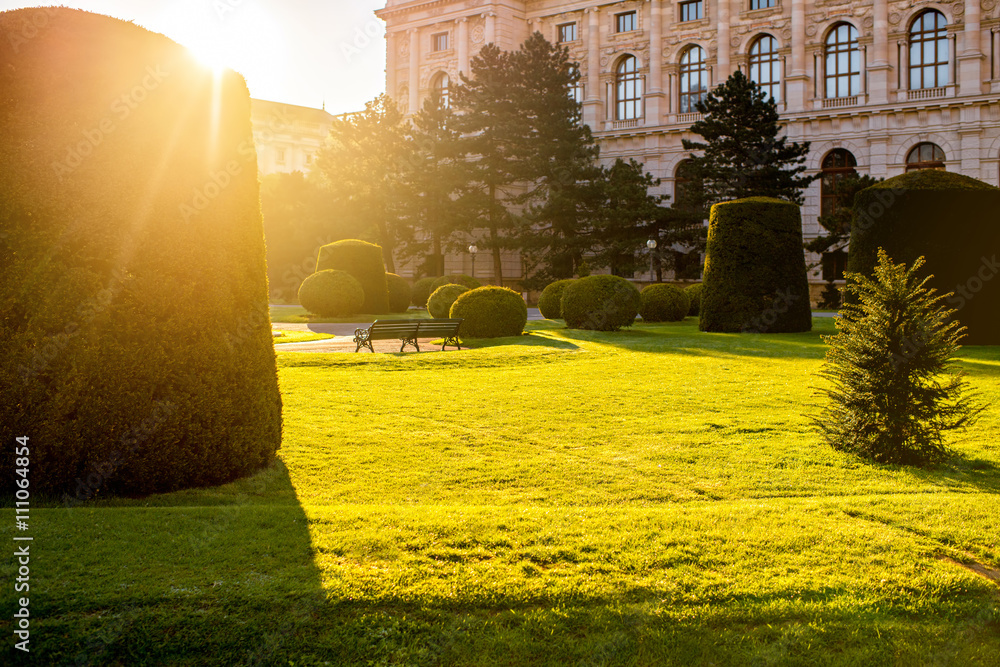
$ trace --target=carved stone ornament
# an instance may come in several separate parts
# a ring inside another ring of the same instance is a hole
[[[475,27],[471,32],[471,42],[478,44],[484,42],[485,38],[485,27],[480,25]]]
[[[410,44],[408,39],[402,39],[399,44],[398,51],[399,55],[404,58],[409,57],[410,48]]]
[[[874,20],[872,16],[868,16],[863,19],[863,26],[868,29],[872,28],[874,24]]]
[[[817,34],[818,30],[816,25],[811,24],[806,27],[806,35],[809,37],[813,37]]]
[[[982,9],[988,12],[993,10],[997,4],[996,0],[982,0],[981,5]]]
[[[894,12],[890,14],[889,19],[890,24],[894,25],[898,25],[902,18],[899,12]]]

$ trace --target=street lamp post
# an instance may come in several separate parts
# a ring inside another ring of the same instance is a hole
[[[475,265],[476,255],[478,251],[478,247],[474,244],[471,244],[468,249],[470,253],[472,262],[472,278],[475,279]]]
[[[653,239],[648,240],[646,245],[649,250],[650,260],[650,279],[652,283],[654,280],[654,252],[658,245],[657,241]]]

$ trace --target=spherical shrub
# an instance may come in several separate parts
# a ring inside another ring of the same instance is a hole
[[[955,293],[945,301],[949,307],[959,309],[956,317],[968,330],[962,345],[1000,345],[1000,277],[985,281],[981,278],[997,273],[995,254],[1000,246],[1000,189],[962,174],[932,170],[918,170],[895,177],[857,193],[847,271],[873,277],[878,258],[878,249],[882,247],[893,261],[912,265],[920,256],[925,258],[928,273],[933,275],[928,284],[942,294]],[[849,292],[847,301],[857,298]]]
[[[463,285],[448,284],[437,288],[430,296],[427,303],[427,307],[430,314],[433,318],[448,318],[451,307],[458,297],[471,289]]]
[[[422,308],[426,308],[428,299],[435,288],[433,286],[439,277],[426,277],[418,280],[413,284],[411,295],[411,301],[412,305]]]
[[[317,263],[317,272],[329,269],[345,271],[357,279],[361,284],[365,293],[365,301],[362,307],[362,312],[374,314],[389,313],[389,295],[382,247],[360,240],[343,240],[320,247]]]
[[[508,288],[493,286],[486,286],[466,292],[458,296],[450,310],[450,317],[464,319],[459,332],[461,336],[472,338],[492,338],[516,336],[521,335],[527,322],[527,306],[521,295]]]
[[[481,282],[465,274],[458,274],[454,275],[437,278],[432,285],[432,292],[439,287],[449,284],[454,284],[463,285],[471,289],[475,289],[482,286]]]
[[[395,313],[401,313],[406,312],[409,308],[412,294],[412,290],[408,281],[397,274],[387,273],[386,275],[389,291],[389,304],[390,312]]]
[[[641,300],[640,315],[645,322],[673,322],[682,321],[688,314],[690,307],[690,299],[683,289],[675,286],[664,284],[652,284],[643,289],[641,293]]]
[[[0,12],[0,261],[4,287],[0,291],[0,443],[0,495],[12,497],[15,490],[15,437],[30,437],[30,491],[76,502],[113,494],[140,495],[228,483],[270,465],[281,442],[282,412],[268,308],[264,242],[256,156],[251,136],[250,101],[244,80],[230,70],[216,79],[175,42],[127,22],[64,7]],[[25,26],[39,26],[39,17],[48,23],[25,41]]]
[[[598,275],[579,279],[565,288],[561,305],[562,314],[568,328],[604,331],[615,331],[633,324],[641,305],[640,293],[633,284],[620,277],[607,275]]]
[[[703,283],[698,283],[693,285],[688,286],[685,291],[688,296],[690,301],[689,316],[699,316],[703,289]]]
[[[359,312],[364,302],[364,291],[359,281],[345,271],[325,270],[311,275],[304,280],[298,292],[299,302],[306,310],[322,317],[345,317]]]
[[[712,207],[708,235],[700,319],[701,331],[722,332],[789,333],[810,331],[812,326],[809,287],[803,245],[800,209],[796,204],[773,198],[755,197],[716,204]]]
[[[561,305],[563,293],[566,287],[575,282],[575,279],[565,279],[554,282],[545,287],[540,296],[538,302],[538,306],[542,316],[548,319],[562,319],[562,313]]]

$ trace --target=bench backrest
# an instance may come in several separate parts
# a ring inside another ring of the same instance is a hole
[[[417,336],[418,324],[418,320],[376,320],[370,327],[371,334],[387,335],[392,337],[409,338],[413,338]]]
[[[452,336],[456,335],[463,319],[432,319],[430,320],[419,320],[419,329],[418,334],[420,337],[441,336]]]

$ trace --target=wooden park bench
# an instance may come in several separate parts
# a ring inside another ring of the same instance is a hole
[[[399,352],[404,352],[407,345],[412,345],[419,351],[418,338],[443,338],[442,352],[449,344],[461,349],[458,334],[462,319],[416,319],[414,320],[377,320],[366,329],[358,328],[355,333],[356,353],[365,347],[374,353],[372,341],[377,340],[399,340],[403,343]]]

